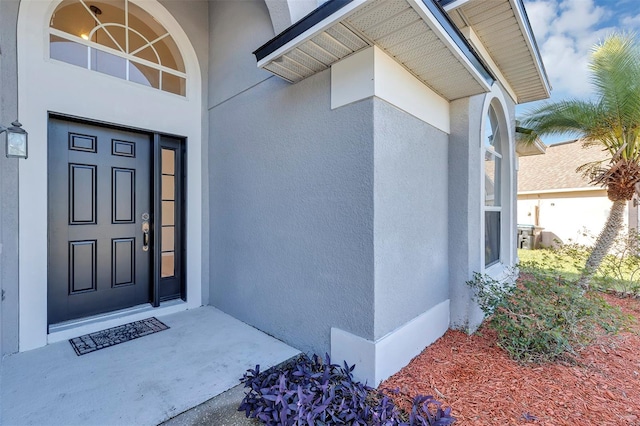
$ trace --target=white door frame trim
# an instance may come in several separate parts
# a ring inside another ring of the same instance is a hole
[[[17,35],[19,119],[30,134],[30,157],[19,165],[19,351],[25,351],[46,345],[48,341],[47,326],[47,143],[48,115],[52,112],[80,117],[91,120],[185,137],[187,152],[187,191],[186,220],[187,262],[186,266],[187,286],[187,302],[182,305],[184,309],[202,306],[202,164],[202,78],[196,54],[185,32],[167,9],[155,0],[130,0],[148,12],[164,26],[174,39],[182,53],[187,75],[187,96],[183,97],[61,62],[49,59],[49,21],[52,13],[61,0],[22,0],[20,4]],[[121,322],[129,322],[125,315]]]

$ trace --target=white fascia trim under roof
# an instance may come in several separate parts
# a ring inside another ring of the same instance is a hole
[[[353,13],[368,1],[371,0],[353,0],[348,4],[299,35],[262,59],[258,61],[257,67],[261,68],[279,57],[334,25]]]
[[[468,2],[473,0],[454,0],[444,4],[443,9],[447,12],[454,9],[458,8]],[[441,1],[440,1],[441,4],[445,2]]]
[[[546,194],[550,194],[574,192],[589,192],[606,191],[606,189],[599,187],[578,187],[576,188],[562,188],[545,190],[541,190],[521,191],[517,192],[517,195],[527,195]]]
[[[272,52],[260,58],[258,53],[267,46],[269,42],[254,52],[258,59],[257,67],[262,68],[336,24],[341,23],[371,0],[352,0],[348,3]],[[478,60],[486,75],[482,74],[461,49],[451,35],[427,7],[424,2],[433,0],[405,0],[420,16],[429,27],[457,58],[472,76],[486,91],[490,91],[494,78],[484,64]],[[315,11],[278,35],[276,39],[312,15]],[[470,51],[474,54],[473,49],[461,35],[461,40],[466,43]],[[370,40],[365,40],[371,45],[376,44]],[[453,23],[451,23],[452,28],[457,29]],[[328,6],[328,2],[321,6]]]
[[[534,37],[532,29],[522,2],[522,0],[509,0],[515,13],[514,14],[523,35],[528,48],[535,62],[537,72],[543,85],[544,90],[547,96],[550,97],[551,87],[544,65],[542,61],[538,47]]]
[[[506,0],[509,1],[526,44],[534,61],[535,66],[544,90],[547,96],[550,97],[551,87],[546,70],[542,61],[538,47],[534,37],[530,22],[526,13],[522,0]],[[440,4],[445,3],[443,9],[448,13],[453,10],[456,9],[473,0],[449,0],[446,2],[440,0]]]

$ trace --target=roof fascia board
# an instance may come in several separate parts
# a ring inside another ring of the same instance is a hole
[[[587,192],[606,191],[605,189],[598,187],[593,187],[583,188],[577,187],[579,188],[564,188],[545,190],[520,191],[517,192],[517,195],[527,195],[546,194],[550,194],[572,192]]]
[[[523,34],[526,43],[534,59],[539,77],[542,83],[547,97],[550,96],[551,87],[540,53],[527,13],[522,0],[509,0],[515,13],[514,13]]]
[[[358,8],[369,0],[329,0],[303,18],[286,29],[253,52],[258,62],[258,67],[261,67],[276,58],[290,50],[295,46],[314,35],[327,29]]]
[[[472,0],[440,0],[439,3],[443,8],[444,10],[448,12],[452,10],[460,7]]]
[[[535,147],[540,150],[543,154],[546,153],[547,146],[539,137],[535,139],[534,144]]]
[[[444,10],[435,0],[406,0],[423,19],[431,24],[432,30],[439,32],[441,36],[440,39],[453,51],[461,58],[464,66],[487,91],[490,91],[492,85],[495,79],[491,72],[463,35]]]
[[[509,94],[516,104],[518,103],[518,98],[514,90],[488,52],[475,32],[472,27],[465,27],[460,30],[469,41],[473,47],[482,57],[486,64],[491,70],[498,80]]]

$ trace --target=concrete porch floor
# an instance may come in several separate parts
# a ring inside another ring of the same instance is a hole
[[[9,356],[2,360],[0,375],[0,425],[155,425],[173,417],[237,385],[245,370],[259,364],[262,370],[296,355],[299,351],[212,307],[202,307],[196,309],[159,317],[170,329],[81,356],[77,356],[68,341],[58,342],[42,348]]]

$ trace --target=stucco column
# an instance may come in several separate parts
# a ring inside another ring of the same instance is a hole
[[[474,331],[483,319],[482,313],[472,301],[472,293],[466,283],[473,275],[473,271],[482,271],[481,258],[481,250],[483,246],[481,239],[481,227],[483,223],[481,215],[481,205],[483,201],[481,195],[481,124],[484,94],[451,102],[451,129],[448,158],[449,170],[449,273],[451,309],[451,327],[461,329],[468,332]]]
[[[28,160],[9,159],[5,157],[4,134],[0,139],[0,276],[0,287],[2,291],[2,297],[0,303],[0,356],[18,351],[18,293],[19,289],[18,268],[18,174],[19,162]],[[16,35],[16,28],[19,0],[1,0],[0,5],[0,123],[5,126],[18,118],[18,111]]]

